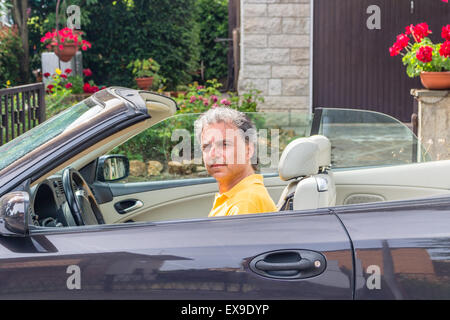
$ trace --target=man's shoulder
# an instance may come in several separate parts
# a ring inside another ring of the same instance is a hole
[[[244,204],[254,207],[261,207],[261,206],[265,207],[269,205],[273,204],[273,201],[264,185],[260,184],[259,185],[255,185],[250,188],[248,188],[241,190],[233,196],[232,202],[243,205]]]

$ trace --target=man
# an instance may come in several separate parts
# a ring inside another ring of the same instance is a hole
[[[195,123],[196,134],[201,146],[203,159],[208,173],[217,180],[220,192],[215,196],[213,207],[208,217],[234,215],[277,211],[275,204],[268,193],[264,185],[262,176],[255,173],[256,167],[256,130],[250,119],[243,113],[227,107],[218,107],[209,110],[198,119]]]

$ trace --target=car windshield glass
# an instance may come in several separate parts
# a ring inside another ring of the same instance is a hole
[[[205,169],[199,142],[195,137],[194,122],[199,118],[201,114],[179,114],[171,117],[146,130],[110,152],[110,154],[117,154],[126,155],[130,160],[130,174],[127,179],[118,181],[117,183],[200,178],[209,176]],[[286,112],[263,112],[245,113],[255,125],[258,138],[257,152],[259,172],[263,174],[277,174],[279,158],[287,144],[296,138],[309,136],[311,130],[312,116],[309,112]]]
[[[98,113],[99,109],[89,107],[85,100],[60,113],[28,131],[22,134],[18,137],[0,147],[0,169],[3,169],[26,154],[60,134],[75,122],[84,119],[84,115],[91,112],[95,109]]]
[[[417,138],[408,126],[394,118],[385,114],[364,110],[340,109],[331,109],[323,108],[321,111],[321,120],[318,133],[324,135],[330,139],[332,147],[332,168],[345,168],[371,166],[385,166],[430,161],[430,157],[427,153],[421,146]]]

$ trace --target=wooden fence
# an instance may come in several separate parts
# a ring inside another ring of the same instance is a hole
[[[13,87],[0,90],[0,110],[1,114],[0,131],[0,145],[5,143],[11,140],[45,120],[45,87],[44,83],[34,83],[36,84],[31,84]]]

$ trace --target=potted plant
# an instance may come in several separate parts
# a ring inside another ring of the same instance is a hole
[[[152,86],[154,80],[158,80],[158,82],[164,82],[165,79],[158,75],[158,71],[160,70],[160,66],[152,57],[147,59],[138,59],[133,61],[128,64],[127,68],[131,69],[136,81],[138,87],[143,90],[149,90]]]
[[[54,51],[61,61],[66,62],[70,61],[72,57],[76,54],[79,47],[84,51],[91,47],[91,43],[86,40],[82,39],[83,32],[79,31],[74,31],[67,27],[60,30],[53,30],[52,32],[48,32],[42,37],[40,41],[45,44],[48,49]]]
[[[426,23],[419,23],[421,24],[407,26],[404,33],[398,35],[395,43],[389,49],[391,56],[396,56],[400,54],[403,56],[402,61],[405,66],[407,66],[406,72],[409,77],[413,77],[420,76],[423,86],[428,89],[450,89],[450,25],[444,26],[442,29],[441,35],[445,42],[434,44],[428,37],[432,32]]]

